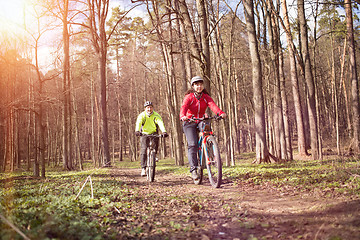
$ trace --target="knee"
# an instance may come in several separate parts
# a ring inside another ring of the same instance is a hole
[[[191,151],[196,151],[197,149],[197,144],[195,143],[189,143],[188,146],[188,150],[190,151],[193,150]]]
[[[140,154],[143,155],[147,154],[146,153],[146,148],[141,148],[140,150]]]

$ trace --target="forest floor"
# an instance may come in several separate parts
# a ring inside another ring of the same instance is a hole
[[[257,184],[224,178],[221,188],[213,189],[206,177],[202,185],[195,185],[189,175],[175,174],[157,170],[156,180],[152,183],[147,182],[145,177],[140,177],[140,169],[120,168],[112,168],[111,173],[112,177],[122,181],[126,187],[130,190],[129,195],[136,195],[128,212],[120,212],[112,214],[116,220],[109,230],[118,232],[117,239],[199,239],[203,240],[214,239],[306,239],[360,239],[360,200],[357,196],[345,197],[340,194],[333,195],[323,191],[316,191],[300,192],[294,188],[285,186],[281,189],[270,184]]]

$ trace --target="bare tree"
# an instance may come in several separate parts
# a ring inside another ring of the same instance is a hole
[[[203,57],[204,57],[203,53],[201,51],[201,45],[197,39],[192,22],[190,16],[187,4],[185,0],[179,0],[179,7],[180,11],[179,15],[181,19],[181,23],[183,24],[185,32],[185,36],[187,37],[187,41],[190,53],[192,58],[191,58],[195,64],[195,70],[196,74],[205,74],[207,70],[204,69],[207,69],[206,64]],[[205,88],[209,88],[210,84],[209,80],[209,76],[204,79]]]
[[[94,48],[98,56],[99,62],[100,82],[101,91],[100,89],[101,103],[102,135],[103,153],[105,158],[103,164],[105,166],[111,166],[111,161],[109,144],[108,127],[107,104],[107,84],[106,73],[107,65],[106,67],[107,53],[107,39],[105,26],[108,13],[109,4],[109,0],[88,0],[89,14],[89,21],[90,31]]]
[[[297,72],[296,55],[296,50],[293,41],[290,27],[290,23],[288,15],[287,6],[286,0],[283,0],[282,2],[283,22],[282,23],[286,33],[287,44],[289,53],[290,73],[291,84],[292,88],[293,98],[295,110],[295,116],[297,127],[298,144],[298,148],[299,154],[303,155],[307,155],[306,144],[305,131],[304,124],[304,120],[302,112],[302,107],[300,95],[298,76]]]
[[[298,0],[297,3],[300,28],[301,40],[301,48],[302,58],[304,65],[304,75],[306,83],[307,96],[308,104],[309,126],[310,127],[311,147],[312,155],[313,159],[319,159],[319,150],[318,131],[317,120],[316,101],[316,97],[314,80],[313,76],[311,63],[308,42],[308,28],[305,15],[305,11],[304,0]]]
[[[160,44],[163,58],[165,65],[165,74],[167,81],[167,86],[166,84],[167,92],[166,98],[168,104],[167,104],[172,124],[172,131],[174,142],[174,151],[176,163],[180,165],[184,165],[183,153],[182,146],[182,134],[178,110],[176,110],[180,108],[178,105],[178,99],[176,87],[175,76],[175,64],[173,55],[171,54],[173,51],[173,43],[175,42],[173,38],[172,24],[172,20],[171,18],[172,14],[168,8],[166,13],[169,33],[168,39],[166,39],[164,32],[165,32],[164,27],[161,20],[163,18],[160,14],[158,2],[152,0],[152,4],[154,12],[151,12],[148,4],[148,11],[151,18],[152,23],[155,27],[156,31]],[[168,0],[167,4],[170,6],[172,1]]]
[[[353,136],[353,146],[355,151],[358,152],[360,151],[360,140],[359,131],[360,125],[359,127],[360,121],[359,117],[360,112],[359,107],[359,95],[358,76],[356,66],[357,68],[355,48],[354,33],[353,24],[352,9],[351,0],[345,0],[346,19],[347,31],[347,36],[349,44],[348,46],[349,48],[350,65],[351,81],[352,108],[352,114]]]
[[[244,0],[244,10],[249,41],[249,45],[251,57],[252,65],[253,96],[254,109],[255,117],[255,125],[256,147],[256,160],[258,163],[270,161],[269,156],[269,152],[267,147],[265,118],[264,99],[262,89],[262,69],[260,57],[258,49],[258,44],[255,27],[254,12],[254,5],[253,0]]]
[[[64,105],[63,124],[64,122],[63,131],[63,168],[70,170],[73,168],[71,134],[72,136],[71,125],[71,100],[70,77],[70,46],[69,29],[68,31],[69,24],[68,20],[69,4],[69,0],[63,0],[62,9],[62,13],[61,11],[62,16],[63,32],[63,43],[64,45],[63,50],[64,54],[63,69],[63,88],[64,94],[63,92]]]
[[[205,79],[204,84],[205,87],[209,93],[211,92],[210,81],[210,66],[211,68],[210,59],[210,51],[209,40],[208,21],[208,17],[206,5],[206,1],[204,0],[196,0],[200,29],[201,49],[202,71],[202,75],[203,75]]]

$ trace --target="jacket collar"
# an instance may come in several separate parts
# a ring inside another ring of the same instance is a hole
[[[196,99],[200,100],[203,95],[202,91],[199,95],[197,92],[194,92],[194,95]]]

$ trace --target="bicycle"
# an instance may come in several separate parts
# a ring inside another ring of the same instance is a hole
[[[195,118],[193,117],[188,120],[193,122],[200,121],[199,126],[199,132],[200,130],[198,145],[199,147],[198,156],[199,154],[197,171],[198,175],[198,179],[193,182],[198,185],[202,183],[203,175],[203,169],[207,168],[209,181],[214,188],[219,188],[221,184],[222,180],[222,164],[219,150],[217,142],[214,134],[211,127],[211,120],[219,120],[223,118],[217,115],[213,117],[201,118]]]
[[[145,172],[146,170],[147,181],[152,182],[154,181],[155,177],[156,159],[156,155],[155,144],[154,139],[157,138],[163,137],[162,135],[156,134],[142,134],[139,136],[145,136],[149,138],[150,140],[147,146],[146,152],[147,154],[147,164]]]

